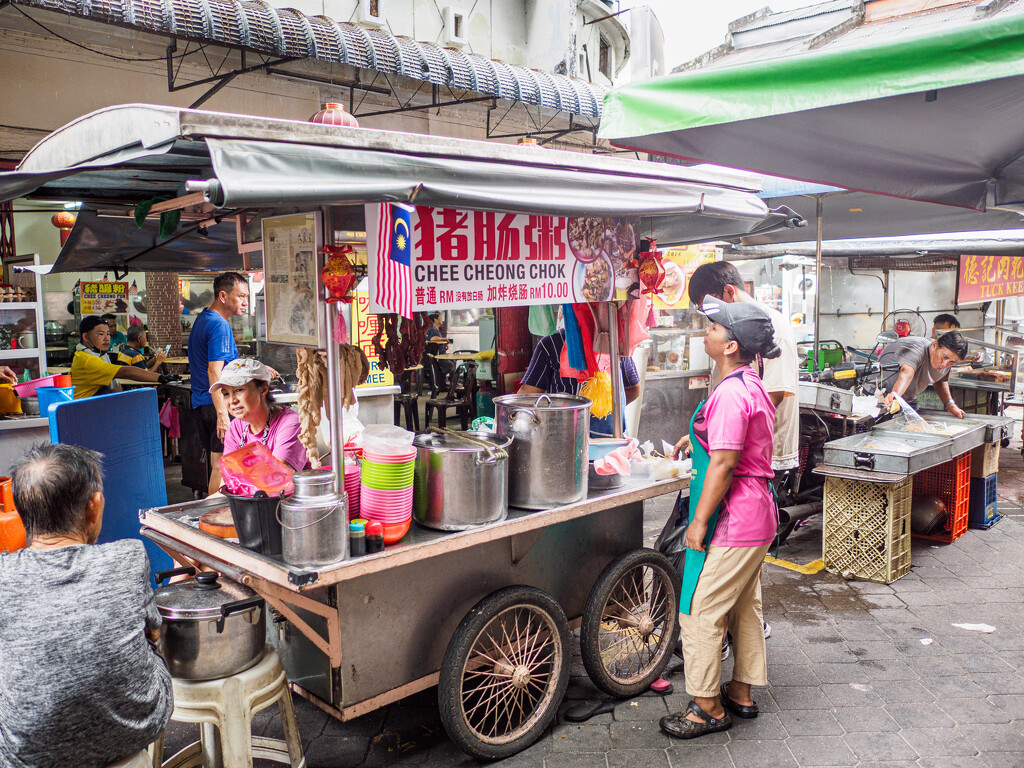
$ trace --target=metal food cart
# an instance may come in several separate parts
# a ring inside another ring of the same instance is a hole
[[[381,553],[314,570],[300,570],[197,530],[198,516],[223,502],[208,500],[139,512],[144,533],[179,560],[214,569],[253,588],[277,611],[273,637],[295,692],[345,721],[437,684],[442,716],[449,734],[467,752],[483,759],[509,756],[531,744],[552,721],[569,679],[569,622],[580,622],[582,659],[593,681],[610,695],[625,696],[642,692],[660,674],[672,653],[676,634],[677,575],[662,555],[642,548],[643,500],[686,489],[688,477],[654,482],[629,481],[615,490],[594,491],[583,501],[537,512],[512,509],[506,520],[455,534],[413,528],[402,541]],[[166,241],[109,249],[73,232],[54,269],[112,268],[117,269],[222,268],[231,248],[206,249],[202,238],[235,216],[241,230],[250,218],[315,211],[323,223],[362,213],[362,204],[384,202],[561,217],[635,217],[642,231],[677,242],[693,242],[794,224],[790,211],[770,212],[749,187],[749,177],[716,169],[684,168],[596,156],[433,137],[130,104],[98,111],[55,132],[30,152],[16,172],[0,175],[0,199],[29,194],[120,203],[125,232],[132,232],[131,203],[157,195],[179,195],[185,230]],[[330,412],[341,413],[336,345],[327,344]],[[338,310],[318,287],[316,317],[329,329]],[[342,467],[341,418],[332,419],[332,466]],[[613,330],[611,355],[618,354]],[[321,235],[330,243],[330,226]]]

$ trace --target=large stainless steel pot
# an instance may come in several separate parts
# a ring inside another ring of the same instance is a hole
[[[508,478],[509,460],[506,451],[513,439],[486,432],[426,433],[417,436],[414,441],[417,452],[415,470],[413,512],[417,522],[428,527],[448,531],[458,531],[506,519],[508,507]]]
[[[293,474],[295,490],[293,496],[281,500],[278,510],[279,520],[282,526],[283,558],[286,563],[302,567],[318,567],[344,560],[348,554],[348,520],[346,499],[335,492],[335,473],[330,470],[308,470]]]
[[[588,489],[587,481],[589,426],[591,401],[583,397],[565,394],[517,395],[503,395],[494,399],[498,434],[515,438],[510,448],[509,488],[509,503],[513,506],[531,509],[543,509],[575,502],[586,497]]]
[[[188,680],[206,680],[230,676],[253,666],[261,657],[266,641],[265,607],[262,599],[251,589],[230,581],[220,581],[216,572],[195,573],[195,569],[188,567],[156,573],[158,583],[173,575],[191,574],[194,578],[160,587],[156,592],[156,605],[163,620],[160,631],[160,646],[172,677]]]

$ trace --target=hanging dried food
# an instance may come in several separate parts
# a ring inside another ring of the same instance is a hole
[[[352,345],[339,345],[339,365],[340,383],[343,407],[349,407],[356,402],[355,387],[363,383],[368,379],[370,370],[369,361],[359,346]]]
[[[297,359],[298,395],[298,409],[300,420],[300,441],[306,449],[307,455],[313,468],[320,468],[320,461],[317,440],[317,430],[321,420],[321,408],[323,404],[326,385],[326,368],[317,350],[301,347],[296,350]]]

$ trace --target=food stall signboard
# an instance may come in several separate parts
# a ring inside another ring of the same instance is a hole
[[[128,292],[129,286],[127,282],[116,282],[101,281],[97,282],[82,282],[80,286],[81,315],[100,315],[108,313],[119,314],[126,314],[128,310]]]
[[[396,312],[408,316],[415,311],[602,301],[626,297],[626,290],[634,279],[618,273],[636,252],[638,222],[622,218],[575,218],[383,204],[366,205],[368,265],[373,289],[370,305],[373,312]]]
[[[322,264],[321,214],[317,212],[264,218],[262,224],[265,282],[267,341],[271,342],[321,348],[326,347],[326,334],[318,316],[316,296]]]
[[[353,343],[361,348],[369,361],[370,369],[369,377],[365,383],[356,387],[382,386],[394,384],[394,377],[391,371],[380,365],[380,361],[371,341],[372,337],[378,332],[380,320],[378,315],[370,313],[369,309],[370,303],[369,292],[365,290],[353,291],[352,314],[353,319],[352,326]]]
[[[994,256],[960,255],[956,299],[958,305],[985,302],[1019,296],[1024,296],[1024,257],[1016,256]]]
[[[662,264],[665,270],[665,278],[660,287],[659,293],[653,296],[653,308],[657,310],[674,309],[687,309],[689,302],[687,291],[690,277],[700,265],[722,259],[722,251],[711,245],[702,244],[664,250]]]

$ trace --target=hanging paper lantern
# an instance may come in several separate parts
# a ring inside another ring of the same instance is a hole
[[[346,111],[342,104],[338,103],[322,103],[321,110],[309,118],[309,122],[328,125],[332,125],[346,127],[360,127],[357,119],[350,113]]]
[[[665,278],[665,270],[662,263],[663,253],[657,250],[655,241],[650,240],[649,250],[640,253],[637,259],[637,271],[643,294],[655,294],[659,292],[661,285]]]
[[[68,211],[62,211],[54,214],[51,218],[51,224],[60,230],[60,237],[61,247],[65,244],[71,230],[74,226],[77,218],[75,214]]]
[[[340,301],[346,303],[351,303],[352,299],[350,293],[358,279],[354,268],[347,255],[355,252],[351,245],[334,246],[329,245],[324,247],[324,252],[327,258],[321,273],[321,277],[324,284],[331,296],[327,301],[331,303]]]

